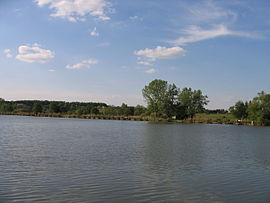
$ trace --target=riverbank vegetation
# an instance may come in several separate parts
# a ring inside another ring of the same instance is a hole
[[[206,95],[203,95],[201,90],[193,90],[190,88],[183,88],[182,90],[174,84],[170,84],[166,81],[162,80],[158,80],[156,79],[151,82],[142,89],[143,96],[147,103],[147,109],[149,114],[153,117],[158,117],[169,118],[174,117],[175,119],[182,120],[190,118],[192,120],[196,113],[201,113],[205,111],[204,106],[209,102]]]
[[[270,125],[270,94],[266,94],[265,92],[261,92],[250,101],[239,101],[227,110],[222,109],[210,110],[205,108],[209,101],[207,96],[203,94],[201,90],[194,90],[190,88],[179,89],[175,84],[169,84],[167,81],[155,79],[143,88],[142,94],[147,104],[147,108],[141,105],[133,106],[129,106],[124,103],[120,106],[109,105],[105,103],[85,102],[44,101],[34,100],[6,101],[0,98],[0,114],[13,115],[35,116],[52,117],[80,118],[99,119],[129,120],[148,121],[167,121],[185,123],[197,123],[251,125]]]
[[[270,125],[270,94],[266,94],[266,93],[262,91],[255,97],[250,101],[242,102],[244,101],[238,101],[234,106],[230,107],[230,111],[234,116],[236,118],[243,122],[251,122],[252,125]]]

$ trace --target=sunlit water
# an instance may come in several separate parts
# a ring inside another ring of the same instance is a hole
[[[207,202],[251,203],[270,202],[270,127],[253,127],[218,125],[158,124],[143,122],[92,120],[6,116],[0,116],[0,202],[6,203],[13,202],[64,202],[114,202],[118,203],[145,202]]]

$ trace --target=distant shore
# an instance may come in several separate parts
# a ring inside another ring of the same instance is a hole
[[[49,113],[40,113],[36,114],[32,113],[28,113],[24,112],[25,113],[0,113],[0,115],[7,115],[22,116],[43,117],[67,118],[89,119],[104,120],[117,120],[138,121],[161,122],[173,123],[198,124],[214,124],[235,125],[256,126],[263,126],[263,125],[248,121],[235,119],[231,114],[198,114],[192,119],[179,120],[175,119],[169,119],[147,116],[124,116],[118,115],[120,116],[98,115],[81,115],[71,114]]]

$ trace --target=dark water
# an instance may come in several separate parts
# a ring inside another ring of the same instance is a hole
[[[0,116],[0,202],[64,202],[114,202],[118,203],[145,202],[211,202],[216,203],[225,202],[253,203],[270,202],[270,127],[256,127],[212,125],[153,124],[142,122],[91,120]]]

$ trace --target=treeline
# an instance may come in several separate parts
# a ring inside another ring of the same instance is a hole
[[[35,113],[33,114],[42,113],[51,113],[72,114],[95,114],[99,113],[99,109],[108,107],[108,105],[104,103],[94,103],[90,102],[86,103],[82,102],[75,102],[53,101],[48,101],[32,100],[10,101],[5,101],[4,99],[0,99],[0,112],[3,113]]]
[[[147,110],[144,106],[140,105],[135,106],[128,106],[128,105],[124,103],[120,106],[109,106],[106,108],[99,109],[99,113],[103,115],[118,116],[146,116],[148,115]]]
[[[47,101],[34,100],[6,101],[4,99],[0,99],[0,113],[8,113],[21,114],[25,113],[34,114],[61,114],[74,115],[72,114],[81,115],[97,115],[120,116],[149,116],[154,118],[171,119],[171,118],[180,119],[193,118],[196,113],[204,112],[205,110],[204,105],[208,104],[207,96],[202,94],[201,90],[193,90],[190,88],[185,88],[181,90],[174,84],[170,84],[166,81],[162,80],[154,80],[143,88],[142,93],[147,103],[147,108],[141,105],[133,106],[129,106],[124,103],[120,106],[111,106],[104,103],[94,103],[90,102],[86,103],[82,102]]]
[[[257,94],[259,95],[255,97],[250,101],[242,102],[244,101],[239,101],[233,106],[229,108],[229,110],[237,119],[241,120],[245,120],[249,121],[253,124],[262,125],[270,125],[270,94],[267,94],[263,91]]]
[[[110,106],[104,103],[82,102],[75,102],[53,101],[27,100],[15,101],[6,101],[0,98],[0,113],[11,113],[18,114],[22,113],[39,114],[64,114],[87,115],[99,115],[122,116],[127,116],[146,115],[146,109],[144,106],[138,105],[134,107],[123,103],[121,106]]]
[[[120,106],[107,105],[106,103],[82,102],[47,101],[34,100],[6,101],[0,98],[0,113],[3,114],[31,115],[48,116],[56,116],[69,115],[77,117],[88,115],[95,115],[111,117],[132,117],[152,119],[162,120],[170,120],[172,119],[195,122],[222,122],[219,120],[224,120],[225,123],[234,123],[258,125],[270,125],[270,95],[263,92],[258,93],[258,96],[253,98],[251,101],[239,101],[227,110],[222,109],[210,110],[205,109],[205,107],[208,103],[207,96],[203,94],[201,90],[194,90],[190,88],[179,89],[175,84],[171,84],[163,80],[156,79],[152,81],[142,89],[142,94],[147,104],[147,108],[141,105],[133,106],[129,106],[124,103]]]

